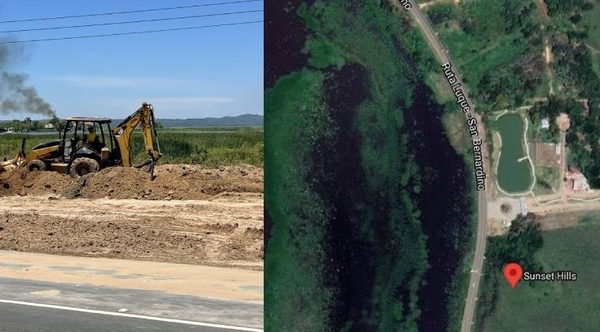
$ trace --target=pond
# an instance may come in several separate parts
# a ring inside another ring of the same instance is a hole
[[[517,114],[507,114],[499,117],[496,121],[502,144],[499,161],[497,167],[497,178],[500,189],[510,194],[527,192],[530,188],[533,180],[531,165],[525,149],[524,135],[525,125],[523,118]]]

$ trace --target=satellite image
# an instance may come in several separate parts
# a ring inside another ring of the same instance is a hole
[[[595,281],[600,265],[600,138],[600,2],[589,0],[471,0],[277,1],[265,1],[265,173],[265,331],[600,331],[600,286]]]

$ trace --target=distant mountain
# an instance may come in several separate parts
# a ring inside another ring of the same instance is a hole
[[[157,119],[165,128],[182,127],[201,127],[234,126],[246,127],[249,126],[260,127],[264,125],[264,116],[253,114],[244,114],[246,115],[234,116],[229,116],[218,118],[204,118],[182,119]],[[112,119],[112,126],[116,125],[124,119]],[[9,123],[13,120],[0,120],[0,123]],[[44,120],[39,120],[40,123],[46,123],[50,120],[46,119]]]
[[[248,114],[237,116],[229,116],[218,118],[204,118],[182,119],[157,119],[165,128],[182,127],[201,127],[224,126],[263,126],[264,122],[264,118],[262,115]],[[121,122],[123,119],[116,119],[111,122],[113,126]]]

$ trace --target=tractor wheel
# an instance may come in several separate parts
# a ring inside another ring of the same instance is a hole
[[[78,158],[74,160],[72,164],[71,163],[70,173],[73,178],[79,178],[87,174],[97,172],[99,169],[99,165],[97,161],[93,159],[89,158],[85,158],[81,157],[83,158]]]
[[[35,159],[28,162],[26,166],[28,171],[32,172],[37,171],[44,171],[47,169],[46,165],[43,161],[38,159]]]

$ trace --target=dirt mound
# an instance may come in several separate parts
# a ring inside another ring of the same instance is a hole
[[[261,269],[264,254],[263,199],[251,193],[246,202],[207,200],[202,201],[86,199],[73,200],[65,199],[50,200],[41,196],[12,196],[0,198],[0,249],[99,257],[151,260],[168,262],[223,266],[234,266],[256,269]]]
[[[263,169],[247,165],[223,167],[219,169],[205,169],[196,165],[160,165],[155,169],[156,179],[152,181],[147,173],[135,168],[113,167],[105,169],[97,173],[87,175],[78,180],[53,172],[28,172],[24,169],[19,169],[13,172],[0,174],[0,196],[24,195],[57,195],[68,198],[80,197],[87,198],[145,199],[154,200],[190,200],[207,199],[215,196],[233,192],[246,193],[263,193]]]
[[[185,231],[177,231],[156,227],[149,227],[144,222],[129,221],[125,222],[98,220],[83,220],[76,218],[62,218],[43,216],[36,214],[18,215],[5,213],[0,219],[0,248],[4,249],[35,252],[116,258],[141,259],[193,264],[217,264],[221,262],[242,261],[254,262],[263,259],[262,239],[236,234],[230,235],[228,239],[220,243],[208,237],[212,235],[190,229]]]
[[[12,172],[0,174],[0,196],[20,195],[21,196],[32,195],[55,194],[60,195],[76,181],[72,177],[53,172],[28,172],[26,169],[20,168]]]

